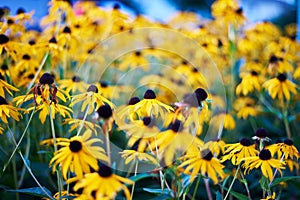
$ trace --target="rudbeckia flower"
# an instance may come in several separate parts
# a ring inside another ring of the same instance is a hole
[[[276,200],[276,194],[274,191],[272,195],[269,195],[265,198],[263,199],[259,199],[262,200]]]
[[[132,147],[138,140],[139,142],[137,150],[143,152],[148,144],[149,144],[160,131],[155,125],[155,119],[154,119],[150,117],[145,117],[141,120],[136,120],[127,124],[121,126],[118,128],[126,132],[129,138],[128,143],[128,147]]]
[[[227,160],[231,160],[232,164],[237,165],[241,163],[244,158],[256,156],[258,155],[258,151],[255,148],[255,144],[251,144],[251,142],[249,139],[245,138],[242,138],[239,143],[229,144],[225,145],[226,150],[225,150],[224,154],[227,154],[222,157],[221,162],[223,162]]]
[[[209,141],[204,144],[203,149],[208,149],[214,154],[216,154],[216,156],[219,156],[221,153],[224,154],[225,150],[226,143],[223,140],[219,139],[213,139]]]
[[[139,114],[145,114],[145,116],[154,116],[156,117],[161,116],[163,119],[165,115],[165,111],[168,112],[174,111],[174,109],[170,106],[163,103],[156,99],[156,96],[153,90],[149,89],[144,93],[144,99],[140,101],[134,105],[134,111],[138,113]]]
[[[53,163],[52,170],[54,172],[58,164],[61,168],[63,177],[67,180],[67,174],[69,170],[75,174],[78,179],[82,178],[84,173],[90,173],[91,169],[98,170],[99,168],[97,159],[104,161],[108,161],[107,156],[106,156],[103,148],[94,144],[96,143],[103,142],[97,138],[92,138],[91,139],[92,135],[91,131],[85,131],[82,136],[75,136],[70,139],[64,138],[57,138],[57,145],[62,147],[58,151],[54,153],[54,157],[51,159],[50,164],[51,166]]]
[[[79,94],[74,96],[70,105],[71,106],[75,105],[76,104],[81,101],[83,101],[83,103],[81,107],[81,112],[84,112],[87,106],[89,106],[87,113],[90,114],[94,111],[98,109],[98,108],[106,103],[113,107],[113,106],[112,102],[111,102],[100,94],[98,88],[94,85],[90,85],[86,92],[82,94]],[[96,103],[96,107],[95,109],[95,105]]]
[[[246,162],[242,165],[245,169],[245,174],[255,168],[256,168],[260,167],[263,175],[271,181],[273,178],[273,172],[272,168],[276,168],[281,174],[282,173],[281,170],[282,169],[286,168],[284,166],[285,163],[279,160],[272,158],[271,152],[267,149],[262,149],[264,150],[261,150],[258,156],[247,157],[243,159]]]
[[[163,157],[166,165],[168,166],[172,164],[172,161],[178,152],[182,153],[188,151],[191,145],[192,146],[198,146],[203,145],[203,142],[198,138],[190,134],[190,133],[183,129],[183,123],[179,120],[175,120],[174,122],[170,124],[167,130],[161,132],[156,136],[155,140],[150,143],[150,148],[154,150],[158,149],[158,153],[160,153]]]
[[[190,174],[190,182],[193,182],[198,173],[201,173],[202,176],[207,176],[212,180],[214,184],[215,184],[219,183],[218,178],[219,176],[222,180],[225,176],[225,174],[223,170],[224,167],[218,159],[214,157],[210,150],[208,149],[204,149],[201,151],[189,153],[182,157],[183,161],[184,160],[178,167],[180,168],[185,167],[184,172],[186,174]]]
[[[155,157],[154,156],[147,153],[144,153],[133,149],[131,150],[123,150],[121,153],[120,151],[121,157],[125,159],[125,164],[127,164],[133,161],[149,161],[154,164],[157,164],[157,161]]]
[[[3,122],[7,124],[8,122],[7,118],[8,118],[12,117],[14,120],[19,121],[21,116],[22,115],[18,112],[20,111],[24,111],[23,109],[14,107],[14,106],[8,104],[8,103],[4,97],[0,96],[0,117]]]
[[[71,90],[72,92],[72,94],[77,91],[81,93],[85,92],[87,88],[87,84],[82,81],[79,76],[75,76],[71,79],[63,79],[58,81],[58,85],[63,89],[65,88],[66,93],[70,93]]]
[[[135,51],[133,54],[127,55],[126,56],[122,61],[118,67],[119,69],[123,70],[127,70],[129,68],[136,68],[138,67],[143,69],[147,71],[149,70],[149,62],[144,56],[142,52],[143,51]]]
[[[250,116],[257,116],[260,111],[261,113],[262,108],[258,105],[256,105],[254,100],[248,97],[242,97],[237,99],[236,99],[233,106],[237,113],[238,118],[246,119]]]
[[[5,91],[7,91],[11,96],[12,94],[13,93],[9,90],[15,91],[19,91],[19,89],[18,89],[13,86],[9,84],[5,81],[4,82],[4,78],[0,73],[0,96],[4,98],[5,98]]]
[[[86,199],[86,197],[97,200],[110,199],[115,199],[116,196],[119,191],[123,190],[126,198],[128,200],[130,197],[130,192],[126,186],[125,184],[129,184],[130,185],[134,183],[134,182],[129,179],[113,174],[111,168],[105,165],[101,165],[100,168],[97,172],[85,174],[84,177],[75,184],[74,189],[76,191],[80,189],[82,189],[82,194],[77,198],[80,199]],[[76,181],[78,180],[77,176],[76,178],[70,179],[69,178],[68,182]]]
[[[70,125],[69,132],[71,132],[76,129],[78,129],[81,125],[83,122],[83,126],[88,130],[91,130],[96,133],[98,131],[96,130],[97,128],[100,129],[101,127],[99,125],[85,120],[79,119],[68,118],[64,120],[63,125],[67,124]]]
[[[297,93],[296,88],[296,84],[295,84],[289,80],[287,78],[285,74],[279,74],[277,77],[267,81],[263,84],[263,87],[267,89],[268,92],[274,100],[277,96],[280,101],[284,96],[287,99],[285,100],[290,100],[290,93],[296,94]]]
[[[253,70],[249,73],[243,72],[245,73],[241,73],[241,76],[242,80],[240,84],[236,86],[236,94],[239,95],[242,93],[245,96],[254,91],[255,90],[260,91],[262,82],[262,80],[257,72]]]
[[[275,152],[276,153],[278,154],[278,159],[280,159],[283,155],[284,159],[293,159],[295,157],[297,160],[300,156],[300,155],[297,149],[293,144],[293,141],[290,139],[286,139],[282,142],[281,142],[268,146],[267,149],[269,149],[271,152],[273,156]]]

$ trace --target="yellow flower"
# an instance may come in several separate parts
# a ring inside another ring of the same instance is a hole
[[[261,87],[261,83],[262,83],[261,79],[256,71],[252,71],[249,73],[241,73],[242,80],[240,84],[236,86],[236,94],[239,95],[242,93],[245,96],[254,91],[255,90],[260,91]]]
[[[4,78],[0,73],[0,96],[4,98],[5,98],[5,91],[7,91],[11,96],[12,94],[13,93],[9,90],[15,91],[19,91],[20,90],[16,88],[9,84],[5,81],[4,82]]]
[[[72,94],[77,91],[82,93],[86,91],[87,87],[86,83],[82,82],[80,78],[81,77],[75,76],[71,79],[63,79],[58,81],[59,86],[63,89],[65,88],[65,90],[67,93],[71,93],[69,92],[72,91]]]
[[[235,128],[236,124],[234,119],[232,115],[228,113],[223,113],[223,112],[221,113],[216,115],[212,117],[211,122],[209,123],[217,125],[216,127],[219,127],[220,123],[224,123],[223,125],[225,129],[232,130]]]
[[[202,176],[207,176],[212,179],[215,185],[219,182],[218,179],[219,176],[222,180],[225,176],[225,174],[223,170],[224,167],[217,158],[214,157],[210,150],[206,149],[203,150],[198,152],[189,153],[181,158],[185,160],[178,166],[179,168],[186,167],[183,173],[189,174],[191,175],[190,180],[190,182],[193,182],[198,173],[200,172]]]
[[[262,200],[276,200],[276,194],[277,193],[273,192],[272,196],[269,196],[269,195],[265,198],[263,199],[259,199]]]
[[[242,160],[246,162],[242,165],[245,169],[245,174],[255,168],[256,168],[260,167],[263,175],[271,181],[273,178],[273,172],[272,168],[276,168],[282,174],[281,169],[285,169],[284,164],[286,163],[279,161],[281,160],[273,159],[271,153],[268,149],[262,149],[258,156],[247,157]]]
[[[136,104],[141,101],[140,100],[138,97],[133,97],[129,100],[128,105],[124,105],[117,108],[117,112],[116,110],[117,116],[116,123],[120,126],[121,126],[125,124],[124,121],[128,120],[130,121],[134,121],[138,119],[139,117],[137,116],[142,116],[142,114],[137,112],[135,109],[135,104]]]
[[[284,159],[293,159],[294,157],[298,160],[300,156],[298,151],[296,147],[293,145],[293,141],[290,139],[286,139],[282,142],[279,142],[275,144],[268,146],[267,149],[269,149],[271,152],[273,156],[275,152],[276,153],[278,154],[278,159],[282,159],[281,158],[283,155]]]
[[[204,144],[203,149],[209,149],[214,155],[215,153],[217,157],[218,155],[219,157],[220,153],[224,154],[225,150],[226,143],[223,140],[219,139],[213,139]]]
[[[0,135],[3,134],[4,128],[0,127]]]
[[[144,116],[153,116],[157,117],[160,116],[164,119],[165,113],[164,111],[170,112],[175,110],[170,106],[163,103],[156,99],[156,96],[153,90],[149,89],[145,92],[144,97],[145,98],[134,105],[134,111],[138,113],[139,114],[144,114]]]
[[[101,127],[97,124],[84,120],[86,121],[81,120],[83,119],[77,119],[69,118],[64,120],[63,125],[66,124],[70,125],[69,132],[71,132],[76,129],[78,129],[81,125],[83,122],[83,126],[88,130],[92,130],[95,133],[97,133],[97,128],[100,129]]]
[[[234,103],[234,108],[237,112],[237,114],[238,118],[247,119],[249,115],[250,116],[257,116],[257,114],[261,111],[261,107],[258,105],[256,105],[254,100],[248,97],[243,97],[236,99]]]
[[[107,157],[103,148],[94,144],[96,143],[103,142],[97,138],[92,138],[92,131],[85,131],[82,136],[75,136],[70,139],[62,138],[58,138],[57,146],[62,146],[58,151],[54,153],[54,157],[51,159],[50,164],[51,166],[53,163],[52,169],[53,173],[55,170],[57,165],[59,165],[62,171],[62,174],[65,180],[67,177],[68,170],[76,174],[76,176],[80,179],[82,178],[84,173],[90,173],[91,169],[98,170],[98,160],[108,161]]]
[[[24,109],[18,108],[8,104],[6,100],[6,99],[1,96],[0,97],[0,117],[3,122],[7,124],[8,124],[8,122],[7,118],[8,118],[12,117],[14,120],[19,121],[21,116],[22,115],[18,112],[20,111],[24,111]]]
[[[30,111],[35,109],[35,112],[41,111],[39,113],[39,118],[42,124],[44,124],[47,116],[49,115],[52,119],[55,119],[55,115],[58,114],[59,114],[63,117],[67,117],[65,116],[71,117],[70,113],[72,113],[73,112],[71,108],[61,105],[55,102],[50,104],[50,105],[45,102],[41,103],[43,104],[37,106],[37,107],[34,106],[27,109],[27,111]],[[51,113],[51,117],[50,115]]]
[[[133,184],[134,182],[129,179],[113,174],[111,168],[105,165],[101,165],[99,170],[97,172],[85,174],[84,177],[75,184],[74,189],[76,191],[80,189],[82,189],[82,194],[76,199],[82,199],[80,200],[88,199],[85,197],[91,198],[96,200],[111,199],[115,199],[115,198],[117,194],[120,190],[123,190],[126,198],[128,200],[130,197],[130,192],[126,186],[125,184]],[[68,183],[73,181],[77,181],[78,179],[77,177],[68,180]]]
[[[242,138],[239,143],[229,144],[225,145],[226,150],[225,151],[224,153],[227,154],[222,157],[221,162],[223,162],[227,160],[231,160],[232,164],[237,165],[241,163],[244,158],[256,156],[258,155],[258,151],[255,148],[255,144],[251,144],[251,142],[249,139],[245,138]]]
[[[130,86],[120,85],[110,85],[107,83],[103,81],[102,81],[99,83],[95,84],[99,90],[99,93],[106,98],[111,99],[115,98],[116,99],[120,97],[120,93],[123,92],[125,93],[130,92]]]
[[[283,97],[283,96],[287,99],[285,100],[290,100],[290,93],[296,94],[297,93],[295,84],[289,80],[287,78],[285,74],[279,74],[277,77],[267,81],[263,84],[263,87],[267,89],[268,92],[274,100],[277,96],[280,101]]]
[[[125,159],[125,164],[127,164],[131,162],[132,161],[149,161],[153,163],[153,164],[157,164],[157,162],[156,158],[151,155],[147,153],[140,152],[135,150],[123,150],[121,153],[120,151],[121,157]]]
[[[147,71],[149,70],[149,62],[144,56],[142,52],[143,51],[136,51],[135,53],[128,55],[124,58],[118,67],[119,69],[123,70],[127,70],[129,68],[136,68],[138,67],[143,69]]]
[[[82,94],[75,95],[72,100],[72,103],[69,105],[72,106],[76,104],[81,101],[83,101],[83,103],[81,107],[81,112],[84,112],[87,106],[89,106],[89,110],[86,112],[89,114],[98,109],[98,108],[106,103],[113,107],[113,104],[107,99],[100,94],[98,88],[94,85],[90,85],[86,92]],[[96,107],[95,109],[95,105],[96,103]]]
[[[128,147],[132,147],[138,140],[139,142],[137,150],[141,152],[143,152],[148,144],[149,144],[160,131],[155,125],[155,119],[154,119],[150,117],[145,117],[141,120],[136,120],[128,124],[124,124],[118,128],[124,131],[125,131],[129,138],[128,143]]]
[[[203,142],[198,138],[190,134],[190,133],[183,129],[183,125],[181,121],[180,120],[176,120],[168,126],[168,130],[161,132],[156,136],[155,140],[150,143],[150,148],[154,150],[158,149],[158,153],[162,155],[167,166],[171,165],[174,157],[175,157],[177,152],[183,153],[184,152],[188,151],[191,146],[196,146],[203,145]]]

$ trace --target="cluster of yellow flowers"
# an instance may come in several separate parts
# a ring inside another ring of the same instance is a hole
[[[245,175],[259,168],[267,187],[263,187],[264,193],[263,198],[275,199],[273,184],[278,172],[294,175],[299,172],[299,153],[291,138],[297,137],[298,125],[291,127],[293,121],[299,121],[300,44],[296,40],[296,24],[287,25],[283,31],[270,22],[256,23],[246,27],[247,20],[236,0],[216,0],[212,6],[213,20],[204,20],[192,12],[179,12],[166,23],[155,22],[142,15],[132,16],[122,11],[119,4],[110,9],[100,7],[91,1],[80,1],[73,5],[66,1],[50,0],[49,13],[40,21],[41,31],[27,29],[34,13],[21,10],[13,16],[4,10],[0,20],[0,132],[2,137],[9,133],[14,142],[13,150],[4,171],[17,150],[23,159],[22,150],[18,150],[25,134],[30,130],[31,135],[40,145],[36,150],[44,148],[52,155],[46,161],[57,176],[57,192],[53,197],[36,181],[48,199],[115,199],[122,190],[126,199],[133,199],[135,184],[134,179],[139,171],[144,174],[142,165],[160,177],[161,194],[165,187],[173,198],[185,198],[194,180],[198,178],[193,195],[194,200],[201,178],[205,183],[208,198],[212,199],[210,187],[215,187],[217,191],[228,192],[222,195],[225,200],[231,193],[233,184],[240,173],[249,199],[262,197],[250,192]],[[134,176],[127,178],[134,171],[129,168],[127,177],[113,170],[129,164],[135,167]],[[230,186],[226,189],[226,181],[233,175],[224,169],[237,168]],[[168,169],[174,170],[175,178],[169,182],[165,177]],[[121,149],[116,150],[110,146],[121,141],[125,137],[125,143]],[[238,137],[230,133],[235,133],[241,138],[238,143],[225,144]],[[271,145],[270,139],[285,139]],[[188,176],[186,188],[180,186]],[[274,132],[273,125],[278,134],[272,136],[269,132]],[[246,128],[237,123],[247,123]],[[17,125],[15,121],[27,123]],[[45,162],[45,158],[40,158],[40,162]],[[38,119],[33,116],[39,112]],[[213,131],[215,136],[207,135]],[[254,131],[248,131],[251,125]],[[24,165],[31,171],[24,160]],[[21,128],[25,128],[21,135]]]

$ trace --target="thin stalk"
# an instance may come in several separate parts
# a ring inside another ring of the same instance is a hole
[[[226,200],[229,195],[235,181],[240,170],[241,164],[239,164],[233,179],[230,186],[229,187],[225,197],[223,200]]]
[[[193,193],[192,200],[195,200],[196,194],[200,183],[201,177],[200,175],[197,180],[197,182]]]
[[[90,105],[88,105],[85,112],[84,116],[82,120],[79,128],[76,135],[79,136],[82,129],[84,125],[84,123],[87,117],[89,109],[90,109]]]
[[[30,83],[28,84],[27,91],[28,92],[34,84],[34,83],[42,69],[44,65],[49,54],[49,52],[47,52],[44,56],[42,61],[39,67],[34,76],[34,77]]]
[[[213,200],[211,192],[209,185],[209,179],[204,179],[205,186],[208,197],[209,200]]]
[[[274,172],[273,176],[268,186],[270,187],[268,188],[270,188],[273,182],[278,171],[278,168],[276,168]],[[280,162],[282,162],[284,158],[285,154],[284,152],[283,155],[281,157]]]
[[[33,117],[33,115],[35,111],[35,106],[31,114],[27,124],[21,136],[19,141],[16,145],[16,146],[11,155],[7,163],[4,165],[3,170],[2,172],[4,173],[12,158],[19,147],[29,127],[29,125]]]
[[[106,140],[106,148],[108,159],[108,163],[111,167],[111,156],[110,143],[109,134],[107,121],[105,121],[104,127],[103,127]]]
[[[249,189],[248,184],[247,182],[243,182],[245,186],[247,194],[249,198],[249,200],[252,200],[251,194]],[[243,180],[247,180],[244,178],[244,175],[242,171],[241,169],[240,174]]]
[[[292,138],[291,131],[289,125],[288,118],[288,114],[287,107],[289,107],[284,105],[284,101],[282,98],[282,110],[283,120],[286,132],[288,138],[290,139]]]
[[[135,181],[132,186],[131,195],[130,200],[134,199],[133,198],[133,195],[135,187]],[[135,165],[135,169],[134,176],[136,176],[138,167],[138,162],[136,159],[135,163],[136,161]]]
[[[14,183],[15,185],[15,189],[18,189],[18,181],[17,172],[16,161],[15,156],[12,161],[13,175]],[[19,200],[19,195],[20,194],[16,193],[16,199]]]
[[[30,134],[27,134],[27,142],[25,152],[25,157],[29,157],[30,147]],[[22,169],[21,175],[18,182],[18,185],[20,188],[23,182],[26,170],[25,164]]]
[[[52,110],[51,106],[49,106],[50,112],[49,118],[50,118],[51,131],[53,139],[54,149],[54,150],[56,153],[58,149],[57,148],[57,144],[56,140],[55,129],[53,120],[52,115]],[[60,199],[62,192],[63,188],[62,183],[62,179],[60,171],[56,169],[57,182],[59,195],[59,199]]]
[[[18,150],[18,152],[24,164],[32,177],[37,184],[41,189],[51,200],[55,200],[42,186],[36,178],[34,174],[32,172],[30,166],[28,166],[27,162],[22,154],[20,150]],[[12,135],[11,136],[14,144],[16,147],[17,145],[16,141],[11,131],[8,132]]]

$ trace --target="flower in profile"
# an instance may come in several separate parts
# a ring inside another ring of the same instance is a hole
[[[90,85],[85,93],[76,95],[74,96],[70,105],[71,106],[72,106],[82,101],[83,101],[83,103],[81,107],[81,112],[84,112],[87,106],[89,106],[87,113],[90,114],[94,111],[98,109],[98,108],[106,103],[112,107],[114,107],[113,106],[112,102],[111,102],[100,94],[98,88],[94,85]],[[96,108],[95,106],[96,104]]]
[[[271,181],[273,178],[273,172],[272,168],[276,168],[280,173],[282,173],[281,170],[285,168],[285,162],[272,158],[272,156],[270,150],[266,149],[262,149],[264,150],[261,150],[258,156],[253,156],[244,158],[244,159],[242,160],[246,162],[242,165],[245,169],[245,174],[250,171],[256,168],[260,167],[263,175]]]
[[[221,162],[223,162],[227,160],[231,160],[232,164],[237,165],[241,163],[244,158],[256,156],[258,155],[258,151],[255,148],[255,144],[251,144],[251,142],[250,140],[246,138],[242,138],[239,143],[229,144],[225,145],[226,150],[225,150],[224,154],[227,154],[222,157]]]
[[[76,176],[80,179],[82,178],[84,173],[90,173],[91,169],[98,170],[99,168],[97,159],[104,161],[108,161],[107,157],[103,148],[99,146],[93,145],[96,143],[103,142],[97,138],[92,138],[92,131],[85,131],[82,136],[75,136],[70,139],[64,138],[58,138],[57,146],[62,146],[58,151],[54,153],[54,157],[50,160],[50,165],[53,164],[52,169],[53,173],[55,170],[58,164],[61,168],[64,179],[68,179],[67,178],[68,169],[69,170],[77,175]]]
[[[0,117],[3,122],[7,124],[8,122],[7,118],[8,118],[12,117],[14,120],[19,121],[21,116],[22,115],[18,112],[20,111],[24,111],[24,109],[18,108],[8,104],[8,103],[4,97],[0,96]]]
[[[105,165],[101,165],[98,171],[93,173],[89,173],[84,175],[83,179],[79,180],[78,179],[77,177],[69,179],[68,182],[77,181],[74,187],[74,190],[77,191],[82,188],[82,194],[77,198],[80,199],[86,199],[86,197],[97,200],[110,199],[115,199],[116,196],[119,191],[123,190],[126,198],[128,200],[130,197],[130,192],[126,186],[125,184],[129,184],[130,185],[134,183],[134,182],[129,179],[125,178],[122,177],[117,175],[112,172],[111,168]]]
[[[161,132],[157,134],[155,140],[150,143],[150,148],[156,150],[158,149],[158,153],[161,153],[164,159],[166,165],[171,165],[173,159],[179,151],[181,153],[188,151],[191,146],[198,146],[203,145],[203,142],[198,138],[192,135],[186,130],[184,130],[183,124],[181,120],[176,120],[170,124],[167,130]]]
[[[223,170],[224,167],[218,159],[214,157],[210,150],[208,149],[204,149],[200,151],[188,153],[181,158],[184,160],[179,166],[179,168],[186,167],[184,171],[184,173],[189,174],[191,175],[190,180],[190,182],[193,182],[195,178],[198,174],[200,172],[202,176],[208,176],[216,185],[218,182],[218,178],[219,176],[222,180],[225,176],[225,174]]]
[[[138,50],[133,53],[134,54],[126,55],[126,56],[122,61],[118,67],[119,69],[123,70],[127,70],[129,67],[134,68],[140,67],[141,68],[145,70],[149,70],[149,62],[144,56],[142,52]]]
[[[99,118],[104,121],[104,125],[103,123],[102,128],[105,134],[106,134],[106,131],[111,131],[112,129],[113,124],[115,119],[115,115],[113,110],[112,109],[110,105],[104,104],[98,108],[97,113]]]
[[[284,96],[286,98],[286,100],[290,100],[290,93],[296,94],[297,93],[296,88],[296,84],[287,79],[287,76],[284,74],[279,74],[277,77],[267,81],[263,84],[263,87],[267,89],[268,92],[274,100],[277,96],[279,100],[283,99]]]
[[[276,194],[274,191],[272,195],[269,195],[265,198],[263,199],[259,199],[262,200],[276,200]]]
[[[134,111],[145,116],[154,116],[156,117],[161,116],[163,119],[165,115],[165,111],[168,112],[174,111],[174,109],[170,106],[163,103],[156,99],[156,96],[153,90],[149,89],[144,93],[144,99],[140,101],[134,105]],[[144,116],[139,116],[142,117]]]
[[[128,105],[118,107],[116,112],[118,113],[116,121],[116,123],[120,126],[125,124],[124,121],[126,121],[128,119],[130,121],[134,121],[138,119],[138,116],[142,115],[140,114],[142,113],[137,113],[135,109],[135,104],[136,104],[141,101],[140,100],[137,96],[133,97],[129,100]]]
[[[220,112],[220,113],[212,117],[210,124],[214,124],[219,125],[216,127],[219,127],[222,122],[224,127],[224,128],[228,130],[233,130],[235,128],[236,124],[234,119],[232,115],[228,113],[222,112]]]
[[[118,128],[124,131],[125,131],[129,138],[128,143],[128,147],[133,147],[139,141],[137,150],[141,152],[143,152],[146,148],[149,143],[154,140],[154,138],[160,131],[156,125],[155,124],[155,119],[150,117],[145,117],[141,120],[137,120],[133,121],[128,124],[124,124]]]
[[[87,129],[91,130],[96,133],[97,133],[97,128],[100,129],[101,127],[97,124],[84,120],[84,121],[81,119],[78,119],[68,118],[64,120],[63,125],[66,124],[70,125],[69,132],[71,132],[76,129],[78,129],[81,125],[83,122],[83,126]]]
[[[72,91],[72,95],[73,93],[78,91],[78,92],[82,93],[86,91],[87,87],[86,83],[85,83],[77,76],[75,76],[71,78],[73,79],[63,79],[58,81],[59,86],[63,89],[65,88],[65,90],[67,93],[71,93],[69,92]]]
[[[205,143],[203,148],[205,149],[209,149],[213,154],[216,154],[216,156],[219,156],[221,153],[224,154],[225,150],[226,143],[223,140],[219,139],[213,139]]]

